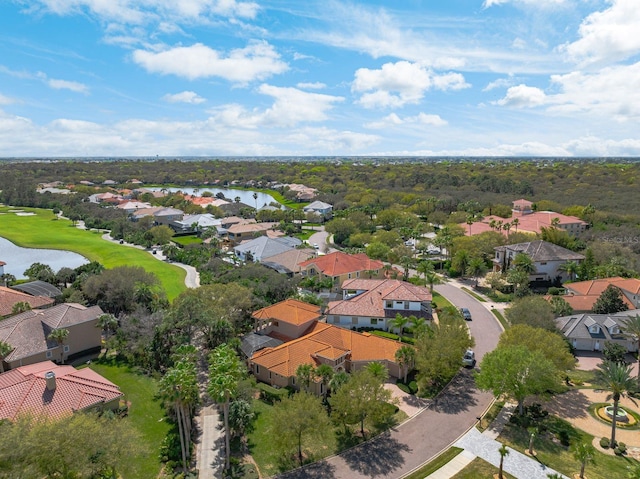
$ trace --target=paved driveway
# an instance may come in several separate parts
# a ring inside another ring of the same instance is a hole
[[[402,477],[431,459],[454,442],[476,423],[476,418],[484,412],[493,400],[492,394],[476,390],[471,370],[464,369],[440,395],[430,403],[429,407],[399,426],[364,444],[301,469],[291,471],[280,476],[287,479],[318,478],[360,479],[365,478],[381,478],[390,479]],[[495,348],[501,330],[491,312],[480,302],[451,284],[442,284],[435,289],[457,306],[469,308],[474,319],[468,323],[475,338],[478,361],[487,352]]]

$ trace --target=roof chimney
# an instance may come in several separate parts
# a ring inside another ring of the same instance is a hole
[[[56,377],[54,372],[50,371],[46,373],[45,372],[45,377],[47,390],[52,391],[56,390]]]

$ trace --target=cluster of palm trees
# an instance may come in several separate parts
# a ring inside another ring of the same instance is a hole
[[[498,232],[503,231],[507,231],[507,237],[509,236],[511,228],[515,228],[515,232],[517,233],[518,225],[519,227],[520,222],[518,218],[515,218],[509,222],[509,221],[496,220],[494,219],[490,220],[489,225],[490,229]]]

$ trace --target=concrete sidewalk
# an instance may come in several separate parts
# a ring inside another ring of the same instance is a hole
[[[500,456],[498,451],[502,444],[496,440],[516,406],[512,404],[507,404],[488,428],[482,434],[474,427],[453,445],[465,450],[447,464],[430,475],[427,479],[448,479],[460,472],[475,458],[479,457],[493,465],[499,468]],[[543,465],[535,459],[509,448],[509,454],[505,457],[503,467],[504,471],[519,479],[547,479],[548,475],[558,472]]]

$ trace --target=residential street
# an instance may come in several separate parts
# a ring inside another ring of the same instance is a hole
[[[397,427],[373,440],[340,454],[303,468],[277,476],[288,479],[307,478],[338,478],[342,479],[375,478],[399,478],[419,467],[456,441],[476,423],[476,418],[486,410],[493,400],[492,394],[478,391],[475,387],[471,371],[464,369],[452,382],[426,409]],[[490,310],[490,304],[480,302],[460,289],[455,282],[436,286],[436,290],[457,306],[470,308],[473,320],[468,323],[476,342],[475,350],[479,362],[485,353],[495,348],[502,330]]]

